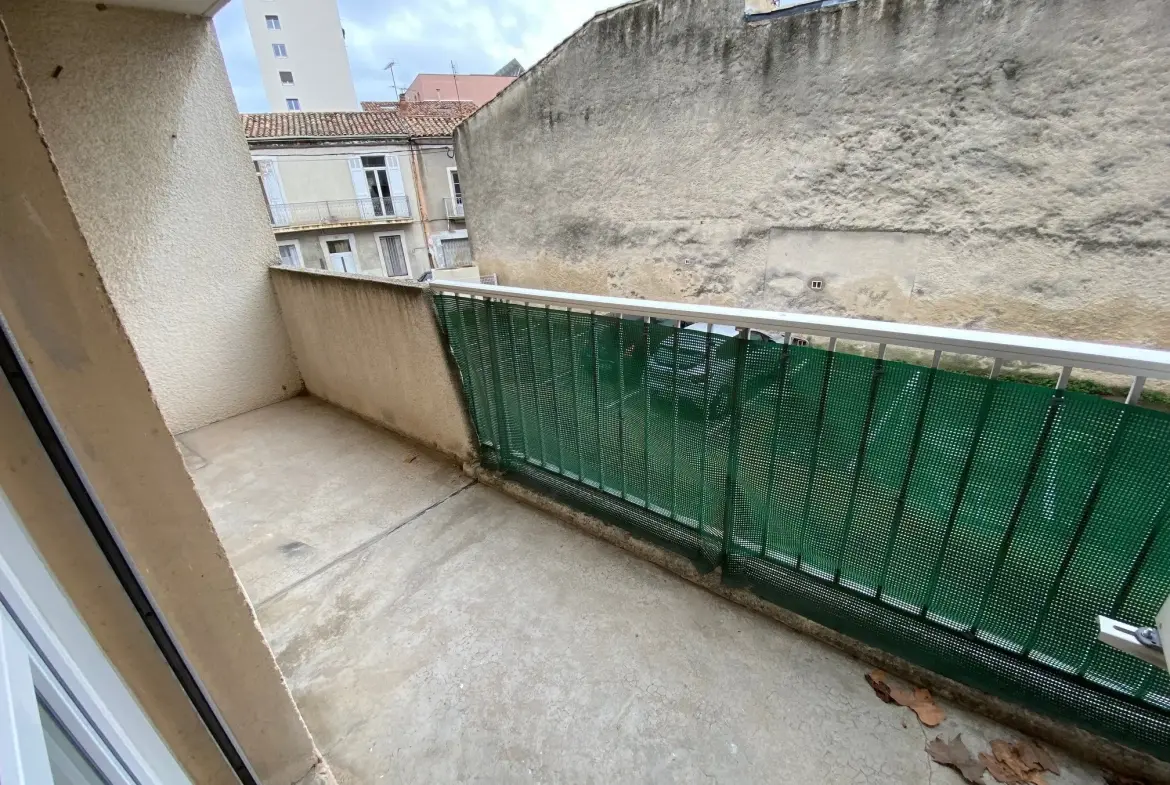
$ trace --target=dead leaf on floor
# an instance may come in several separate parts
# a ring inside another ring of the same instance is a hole
[[[991,741],[991,755],[984,753],[979,756],[991,774],[998,782],[1007,784],[1048,785],[1042,773],[1046,770],[1059,775],[1059,767],[1047,752],[1037,744],[1027,739],[1015,743],[1000,739]]]
[[[945,717],[945,713],[933,700],[929,690],[922,688],[908,689],[889,682],[887,673],[876,669],[865,675],[866,680],[880,699],[887,703],[893,703],[909,708],[914,711],[923,725],[933,727],[941,723]]]
[[[962,741],[961,734],[958,734],[948,743],[940,736],[927,744],[926,750],[933,761],[942,765],[956,769],[967,782],[982,785],[982,776],[985,766],[983,762],[974,759],[969,750]]]
[[[1037,743],[1025,738],[1016,744],[1020,760],[1032,767],[1037,767],[1057,775],[1061,773],[1060,768],[1048,751]]]
[[[408,457],[403,461],[408,464],[412,463],[416,460],[418,456],[416,455],[412,455]]]

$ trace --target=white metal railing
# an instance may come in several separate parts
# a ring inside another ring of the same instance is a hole
[[[288,227],[343,223],[406,220],[411,217],[409,201],[406,196],[394,196],[344,200],[336,200],[268,205],[273,227]]]
[[[448,197],[443,199],[446,215],[448,219],[464,217],[464,204],[461,197],[453,199]]]
[[[1126,403],[1137,403],[1147,378],[1170,379],[1170,352],[1152,349],[951,328],[847,318],[588,295],[444,280],[430,282],[435,290],[519,303],[546,305],[581,311],[655,317],[695,323],[718,324],[782,334],[786,343],[796,332],[829,338],[829,350],[834,351],[838,340],[878,344],[878,357],[884,356],[886,346],[902,346],[934,351],[933,365],[937,367],[943,352],[980,356],[993,359],[992,377],[998,376],[1003,361],[1017,361],[1061,367],[1056,389],[1066,388],[1073,368],[1108,372],[1133,378]]]

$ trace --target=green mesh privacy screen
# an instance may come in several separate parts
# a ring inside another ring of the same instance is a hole
[[[1170,759],[1170,676],[1096,641],[1096,614],[1148,625],[1170,589],[1170,416],[1085,395],[822,350],[726,336],[631,319],[439,294],[435,306],[457,363],[484,461],[533,486],[682,553],[782,606],[956,680]]]

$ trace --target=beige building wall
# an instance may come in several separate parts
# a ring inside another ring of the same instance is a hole
[[[458,380],[436,322],[431,293],[425,286],[399,280],[373,278],[273,267],[273,280],[297,360],[311,394],[459,460],[468,461],[476,454]]]
[[[854,316],[1170,347],[1170,34],[1170,5],[1161,0],[1035,0],[1007,3],[978,0],[870,0],[758,22],[745,21],[743,0],[640,0],[601,14],[457,129],[456,144],[467,201],[467,219],[477,265],[512,285]]]
[[[323,237],[352,236],[360,270],[363,274],[384,275],[386,270],[379,252],[377,236],[383,234],[401,234],[412,278],[420,277],[430,266],[419,206],[420,197],[412,171],[412,155],[407,146],[399,144],[373,144],[359,146],[321,145],[275,148],[255,147],[252,151],[252,159],[267,159],[275,162],[285,202],[291,204],[338,200],[348,202],[358,198],[349,169],[349,159],[365,155],[383,155],[396,158],[413,220],[409,223],[338,226],[334,228],[301,232],[283,230],[277,236],[277,243],[294,242],[298,245],[305,268],[326,269]],[[433,193],[429,180],[425,186],[430,216],[442,215],[442,194]],[[439,222],[431,220],[431,231],[443,230],[447,224],[446,220]],[[443,161],[455,163],[440,151]]]
[[[264,785],[327,783],[333,781],[295,705],[163,419],[127,331],[123,327],[54,162],[52,148],[36,118],[36,104],[19,75],[36,67],[18,59],[8,38],[9,2],[0,14],[0,136],[0,311],[86,480],[178,644]],[[236,781],[153,644],[53,472],[7,386],[0,389],[0,482],[49,566],[103,650],[195,782],[227,784]],[[38,25],[76,31],[75,14],[89,5],[37,3]],[[76,124],[90,126],[90,111],[103,114],[109,107],[95,100],[76,107]],[[154,125],[127,129],[149,137]],[[128,26],[122,41],[140,40]],[[188,202],[194,211],[201,209],[197,193]],[[123,22],[140,23],[138,14],[120,17]],[[152,30],[148,13],[141,27]]]
[[[266,213],[247,152],[222,58],[210,19],[57,0],[0,0],[0,5],[64,185],[111,298],[138,355],[169,429],[176,434],[295,395],[302,387],[265,270],[277,257]]]
[[[304,111],[356,111],[360,109],[353,83],[337,1],[333,0],[280,0],[279,4],[265,0],[244,0],[244,9],[255,50],[262,80],[271,112],[286,112],[286,98],[297,98]],[[281,29],[271,31],[264,20],[267,15],[277,15]],[[276,58],[272,48],[273,43],[284,43],[287,58]],[[294,85],[283,85],[279,76],[279,71],[292,71]]]

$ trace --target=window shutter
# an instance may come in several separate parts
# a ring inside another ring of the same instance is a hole
[[[374,217],[374,207],[362,162],[360,156],[348,159],[349,167],[361,218],[368,219]]]

